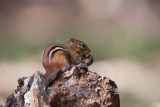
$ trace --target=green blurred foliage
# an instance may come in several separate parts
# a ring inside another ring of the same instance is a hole
[[[137,60],[144,61],[151,60],[156,54],[160,53],[160,43],[159,39],[155,38],[151,38],[150,36],[136,35],[130,34],[132,33],[127,34],[123,32],[118,32],[113,35],[110,35],[102,38],[98,38],[98,35],[97,38],[99,39],[93,38],[89,38],[91,37],[87,35],[83,35],[77,34],[78,35],[72,34],[63,34],[67,36],[56,36],[45,44],[36,45],[28,44],[24,42],[20,39],[13,36],[13,37],[2,36],[4,37],[0,39],[0,51],[1,49],[0,56],[0,60],[16,60],[25,58],[29,56],[39,54],[37,53],[42,53],[43,48],[48,46],[49,44],[54,43],[62,43],[66,42],[67,39],[72,37],[85,42],[89,47],[91,49],[92,53],[95,58],[95,60],[102,60],[110,58],[119,57],[126,57],[134,59],[139,59]]]
[[[36,54],[37,56],[37,54],[40,50],[40,47],[35,46],[24,43],[23,41],[18,39],[19,38],[10,37],[5,36],[2,38],[0,38],[0,60],[11,60],[9,61],[15,60],[13,61],[23,59]]]

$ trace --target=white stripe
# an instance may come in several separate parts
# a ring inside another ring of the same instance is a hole
[[[49,54],[49,64],[51,61],[51,57],[54,52],[60,49],[60,50],[67,51],[65,49],[60,47],[55,47],[57,48],[52,49]]]

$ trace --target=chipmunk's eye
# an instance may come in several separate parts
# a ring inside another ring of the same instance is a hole
[[[80,45],[82,48],[86,48],[85,44],[81,43]]]

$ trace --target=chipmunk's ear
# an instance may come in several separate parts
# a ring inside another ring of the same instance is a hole
[[[75,43],[76,40],[72,38],[69,38],[67,41],[71,43]]]

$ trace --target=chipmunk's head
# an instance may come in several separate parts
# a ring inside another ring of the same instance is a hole
[[[70,39],[69,38],[67,42],[69,45],[71,50],[72,49],[74,51],[78,52],[77,53],[82,55],[87,54],[91,51],[90,50],[86,44],[81,41],[71,38]]]

